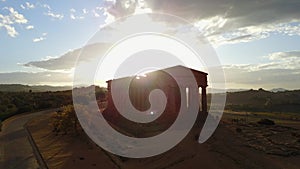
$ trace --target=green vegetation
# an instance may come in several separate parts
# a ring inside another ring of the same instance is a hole
[[[3,92],[46,92],[51,91],[53,92],[58,91],[62,91],[71,90],[72,88],[73,87],[67,86],[57,86],[59,87],[53,86],[41,85],[37,86],[33,86],[17,84],[0,84],[0,91]]]
[[[72,90],[67,91],[45,92],[29,92],[31,91],[25,92],[0,92],[0,120],[4,120],[12,116],[17,114],[36,111],[45,109],[61,107],[65,105],[69,105],[73,103],[72,98]],[[97,100],[101,100],[105,99],[106,94],[106,90],[107,89],[93,86],[91,87],[95,87],[95,93]],[[83,97],[91,97],[89,94],[89,96],[83,95]],[[84,90],[84,88],[80,88],[79,90]]]
[[[62,92],[46,92],[40,93],[18,92],[0,92],[0,120],[5,120],[5,119],[14,115],[22,113],[29,112],[51,108],[55,108],[72,103],[72,98],[71,91],[66,91]]]

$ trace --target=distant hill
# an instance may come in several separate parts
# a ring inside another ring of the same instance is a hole
[[[276,92],[267,91],[262,89],[258,89],[260,90],[252,90],[236,92],[231,93],[227,93],[226,98],[226,110],[243,111],[249,111],[276,112],[291,112],[300,113],[300,90],[299,90]]]
[[[275,88],[270,90],[272,92],[284,92],[289,90],[282,88]]]
[[[223,89],[211,88],[207,88],[207,93],[218,93],[233,92],[246,91],[250,89]]]
[[[17,84],[0,84],[0,91],[3,92],[29,92],[29,91],[33,92],[37,92],[56,91],[61,91],[70,90],[73,88],[70,86],[55,86],[41,85],[33,86]]]
[[[207,92],[210,93],[223,93],[227,92],[231,93],[245,91],[252,90],[254,89],[223,89],[211,88],[207,88]],[[274,92],[282,92],[289,91],[289,90],[282,88],[275,88],[267,91]]]

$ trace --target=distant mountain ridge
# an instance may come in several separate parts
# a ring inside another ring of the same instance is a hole
[[[257,90],[251,90],[236,92],[230,92],[226,94],[226,107],[225,109],[229,110],[238,111],[261,112],[290,112],[299,113],[300,111],[300,90],[296,90],[280,91],[274,92],[266,90],[265,90],[261,88]]]
[[[207,92],[210,93],[223,93],[228,92],[230,93],[239,92],[252,90],[254,89],[221,89],[211,88],[207,88]],[[276,93],[276,92],[280,92],[291,91],[283,88],[274,88],[270,90],[265,90],[261,88],[259,89],[262,90],[271,92]]]
[[[275,88],[270,90],[272,92],[284,92],[289,90],[282,88]]]
[[[0,84],[0,92],[30,92],[28,91],[37,92],[41,92],[52,91],[50,92],[59,91],[72,90],[72,86],[59,86],[41,85],[31,85],[13,84]],[[221,93],[230,92],[230,93],[234,92],[238,92],[252,90],[250,89],[223,89],[211,88],[207,88],[207,93]],[[289,91],[289,90],[282,88],[273,88],[275,89],[268,90],[266,91],[275,92],[282,92]]]
[[[45,92],[50,91],[52,92],[57,91],[61,91],[70,90],[73,88],[70,86],[58,86],[40,85],[32,86],[28,85],[16,84],[0,84],[0,91],[3,92],[37,92]]]
[[[220,93],[231,92],[235,92],[246,91],[250,89],[223,89],[211,88],[207,88],[207,92],[210,93]]]

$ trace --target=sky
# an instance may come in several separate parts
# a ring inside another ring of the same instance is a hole
[[[46,0],[30,0],[26,1],[6,0],[0,0],[0,83],[9,84],[50,85],[72,85],[74,66],[78,55],[82,49],[98,30],[110,24],[123,17],[130,15],[138,15],[142,13],[164,13],[174,15],[182,18],[198,29],[200,34],[206,38],[215,50],[224,70],[227,88],[255,89],[260,88],[270,89],[275,88],[299,89],[300,81],[300,0],[255,0],[251,1],[223,0],[114,0],[91,0],[87,1],[81,0],[70,1]],[[174,23],[165,23],[174,27]],[[108,49],[102,46],[102,50]],[[137,27],[142,25],[132,25]]]

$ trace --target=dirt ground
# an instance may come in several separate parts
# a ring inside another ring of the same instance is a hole
[[[300,165],[300,139],[299,137],[300,133],[297,127],[289,127],[280,125],[268,126],[259,125],[251,122],[233,123],[230,120],[231,116],[224,116],[220,124],[212,137],[207,142],[200,144],[195,140],[195,136],[200,132],[199,129],[193,129],[185,139],[174,148],[163,154],[149,158],[137,159],[131,159],[121,158],[111,154],[100,148],[86,137],[85,133],[81,132],[77,136],[69,135],[57,135],[51,131],[51,127],[49,124],[50,115],[38,117],[29,123],[29,127],[43,157],[50,169],[90,169],[100,168],[111,169],[132,169],[136,168],[151,169],[182,169],[187,168],[191,169],[202,168],[220,169],[218,168],[229,169],[241,168],[244,169],[254,169],[264,168],[281,169],[285,168],[290,169],[298,169]]]

